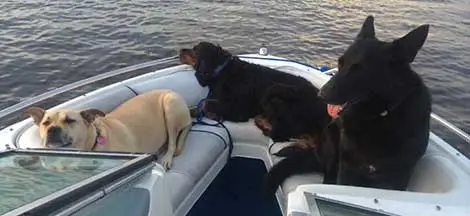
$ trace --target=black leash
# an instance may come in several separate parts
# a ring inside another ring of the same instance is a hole
[[[196,116],[196,121],[192,122],[192,125],[204,125],[209,126],[220,127],[224,128],[227,133],[229,140],[228,146],[229,148],[229,156],[228,158],[229,160],[233,151],[233,140],[230,132],[228,128],[223,124],[224,120],[222,119],[213,120],[216,122],[214,123],[209,123],[203,120],[204,116],[205,118],[205,114],[204,112],[201,108],[203,104],[207,98],[203,98],[205,99],[200,100],[196,108],[198,112]]]

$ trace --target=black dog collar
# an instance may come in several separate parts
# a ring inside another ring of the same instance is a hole
[[[212,76],[214,78],[227,66],[229,62],[233,60],[234,57],[230,57],[230,58],[225,61],[225,62],[218,66],[214,69],[214,72]]]
[[[406,98],[407,98],[417,89],[415,88],[414,88],[411,90],[406,94],[400,100],[395,103],[391,104],[391,106],[387,107],[381,112],[377,116],[373,115],[376,117],[384,117],[388,115],[404,102]],[[338,113],[339,117],[343,111],[347,109],[348,107],[366,100],[370,97],[359,97],[347,102],[342,105]]]
[[[199,73],[198,66],[195,67],[196,72],[195,75],[198,82],[202,87],[204,87],[210,84],[213,79],[217,78],[217,77],[220,73],[234,58],[235,57],[231,57],[225,61],[220,65],[215,68],[212,74],[207,74],[200,72]]]

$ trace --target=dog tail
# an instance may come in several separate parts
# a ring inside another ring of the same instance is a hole
[[[314,149],[310,149],[306,150],[305,149],[301,151],[292,151],[288,154],[289,156],[279,162],[272,167],[269,171],[265,177],[263,185],[263,194],[270,196],[274,194],[279,186],[289,177],[293,175],[306,173],[313,172],[323,172],[322,166],[316,154]]]
[[[188,134],[191,128],[191,124],[187,126],[186,126],[179,134],[177,138],[177,142],[176,149],[174,156],[178,156],[182,151]]]

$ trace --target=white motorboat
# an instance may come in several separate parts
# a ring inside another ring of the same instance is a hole
[[[271,142],[251,122],[243,123],[223,122],[225,127],[197,124],[193,126],[181,155],[175,158],[172,169],[166,171],[147,154],[78,151],[73,149],[53,150],[40,148],[38,129],[29,118],[6,127],[0,131],[0,172],[2,176],[0,188],[0,215],[146,215],[150,216],[217,215],[282,215],[299,216],[342,215],[459,216],[470,215],[470,199],[466,199],[470,191],[470,162],[468,158],[439,136],[431,131],[428,150],[416,167],[407,191],[399,191],[347,186],[322,184],[322,175],[314,173],[289,177],[271,199],[259,195],[260,179],[279,158],[269,154],[268,147]],[[208,90],[197,83],[193,69],[186,65],[177,65],[120,81],[77,97],[51,108],[97,108],[107,112],[136,95],[157,88],[171,89],[180,93],[189,105],[195,105],[206,96]],[[259,54],[238,55],[241,59],[305,77],[319,88],[334,74],[335,69],[325,71],[307,64],[267,54],[266,49],[262,48]],[[55,89],[0,111],[0,117],[8,116],[41,101],[82,86],[121,74],[164,63],[178,62],[172,57],[136,65],[102,74]],[[432,119],[469,144],[470,136],[433,113]],[[59,158],[62,163],[62,169],[49,169]]]

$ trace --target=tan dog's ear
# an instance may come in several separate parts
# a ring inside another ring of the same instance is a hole
[[[80,114],[88,123],[92,123],[95,119],[97,115],[100,116],[105,116],[105,113],[100,110],[96,109],[86,109],[88,110],[81,111]]]
[[[24,111],[24,115],[28,115],[28,116],[32,117],[36,125],[39,125],[43,118],[45,114],[45,110],[39,107],[31,107]]]
[[[194,52],[192,50],[188,49],[181,49],[179,53],[179,57],[180,63],[184,64],[188,64],[189,65],[194,66],[196,62],[196,58]]]

